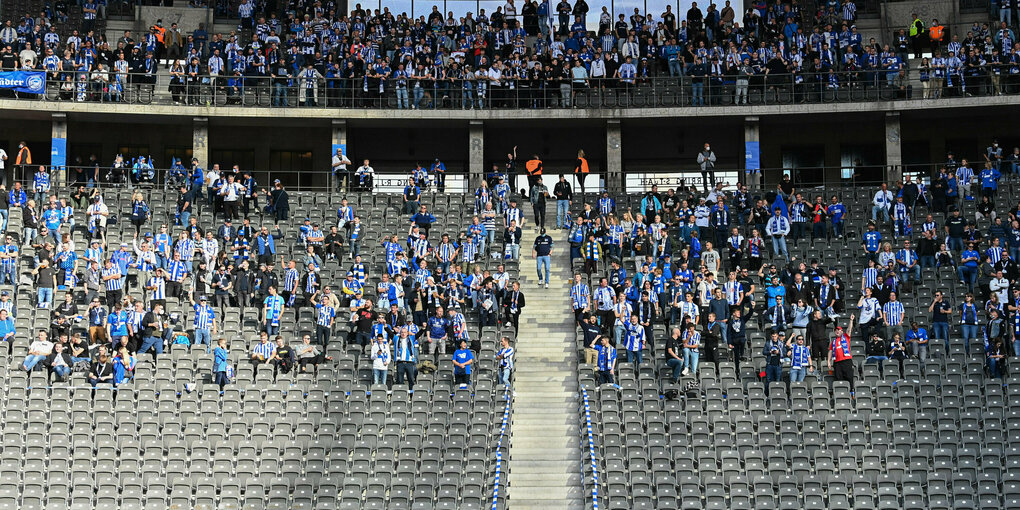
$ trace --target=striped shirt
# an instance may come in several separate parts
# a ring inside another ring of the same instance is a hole
[[[17,261],[18,249],[16,245],[10,244],[12,245],[6,245],[0,246],[0,252],[9,256],[2,260],[2,265],[5,269],[9,269],[14,267]]]
[[[194,319],[194,325],[197,330],[211,330],[212,322],[215,317],[214,309],[208,305],[203,305],[199,303],[194,305],[195,314]]]
[[[102,275],[106,283],[106,290],[121,290],[123,287],[123,281],[122,274],[116,265],[103,270]],[[113,277],[109,279],[105,278]]]
[[[174,253],[180,255],[181,261],[188,262],[192,260],[194,255],[195,243],[189,239],[184,239],[177,242],[175,246]]]
[[[449,242],[442,242],[437,248],[437,259],[442,262],[448,262],[452,261],[457,248],[456,244]]]
[[[516,221],[517,226],[521,226],[521,222],[522,214],[519,208],[513,207],[515,208],[508,208],[504,213],[504,217],[506,225],[510,225],[511,221]]]
[[[167,272],[170,281],[179,282],[183,280],[188,273],[188,269],[187,264],[182,261],[173,260],[169,262],[167,266]]]
[[[411,248],[416,258],[424,258],[427,256],[430,249],[430,246],[427,240],[428,239],[420,238],[411,241]]]
[[[616,326],[623,326],[627,323],[629,323],[629,318],[632,312],[630,304],[626,300],[622,300],[614,306],[614,312],[620,315],[616,320],[614,324]]]
[[[701,334],[696,331],[688,331],[683,334],[684,342],[684,347],[690,349],[694,349],[700,347]]]
[[[590,303],[589,299],[590,291],[589,286],[583,283],[578,283],[571,287],[570,295],[572,300],[573,308],[577,310],[589,307]]]
[[[315,292],[318,280],[318,275],[314,272],[307,272],[305,280],[305,292],[311,294]]]
[[[264,304],[267,309],[265,320],[267,324],[275,326],[279,324],[284,306],[284,301],[281,295],[270,295],[264,300]]]
[[[335,315],[335,309],[331,306],[319,304],[320,305],[316,305],[317,311],[317,325],[327,327],[331,326],[331,322]]]
[[[474,242],[465,242],[462,246],[463,249],[462,254],[462,260],[465,262],[474,262],[477,255],[478,249],[478,245]]]
[[[615,201],[611,198],[607,197],[599,198],[598,204],[598,208],[601,215],[607,215],[611,213],[615,207]]]
[[[414,337],[407,336],[409,337],[398,337],[394,340],[395,354],[396,361],[401,362],[417,362],[417,343]]]
[[[871,287],[877,285],[878,276],[878,272],[877,268],[865,268],[863,271],[864,287]]]
[[[166,299],[165,292],[165,285],[166,281],[164,277],[154,276],[148,281],[148,286],[153,287],[151,299],[160,300]]]
[[[594,300],[597,302],[598,310],[603,311],[608,311],[612,309],[613,305],[612,298],[613,300],[613,291],[608,287],[598,287],[594,292]]]
[[[624,343],[627,350],[632,351],[642,351],[645,340],[645,332],[644,327],[638,324],[630,324],[627,333]]]
[[[732,306],[738,303],[743,293],[743,288],[739,281],[729,281],[724,284],[725,293],[728,304]]]
[[[513,357],[516,351],[511,347],[507,347],[499,350],[497,354],[497,358],[499,359],[499,367],[506,369],[512,369],[514,366],[514,362]]]
[[[260,342],[252,348],[252,353],[263,359],[269,359],[275,353],[276,347],[273,343],[268,341],[264,343]]]
[[[904,308],[902,302],[896,301],[890,301],[884,305],[883,310],[887,324],[891,326],[897,326],[903,324]]]
[[[616,349],[609,345],[600,345],[597,360],[597,369],[601,372],[607,372],[612,369],[616,359]]]
[[[362,263],[355,263],[350,267],[349,271],[354,273],[355,279],[361,283],[363,287],[366,281],[366,274],[365,265]]]
[[[298,271],[294,268],[288,268],[285,273],[285,277],[284,290],[292,292],[297,288],[299,277]]]
[[[808,365],[810,357],[809,348],[805,345],[793,345],[791,349],[791,368],[803,368]]]
[[[92,263],[92,261],[101,262],[103,257],[103,248],[89,248],[85,250],[84,259]]]

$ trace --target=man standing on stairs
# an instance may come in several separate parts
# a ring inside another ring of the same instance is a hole
[[[566,180],[565,175],[560,175],[560,178],[554,187],[554,193],[557,203],[557,219],[556,228],[567,228],[566,223],[569,218],[569,210],[572,197],[572,190],[569,182]]]
[[[538,284],[541,285],[543,280],[543,267],[544,269],[544,283],[546,288],[549,288],[549,283],[551,267],[551,255],[554,244],[553,240],[550,236],[546,234],[546,229],[542,228],[539,236],[535,239],[533,247],[533,256],[536,260],[536,265],[538,276]]]
[[[533,206],[536,225],[540,228],[545,229],[546,205],[546,201],[549,195],[548,188],[544,185],[541,177],[537,177],[535,184],[529,189],[529,198]]]

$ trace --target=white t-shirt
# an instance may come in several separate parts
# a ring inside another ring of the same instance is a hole
[[[8,157],[7,153],[2,149],[0,149],[0,169],[4,169],[5,167],[5,161]]]
[[[865,324],[874,319],[881,307],[881,306],[877,298],[872,297],[864,299],[860,307],[860,324]]]
[[[28,352],[34,352],[39,353],[43,355],[48,355],[52,352],[53,348],[53,343],[47,340],[43,341],[39,340],[35,340],[31,345]]]

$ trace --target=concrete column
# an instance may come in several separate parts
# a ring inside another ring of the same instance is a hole
[[[484,164],[484,125],[482,121],[478,120],[469,121],[469,143],[468,164],[469,162],[468,175],[469,181],[466,189],[471,190],[483,179],[485,171]]]
[[[886,168],[886,181],[893,182],[902,178],[902,151],[901,142],[900,119],[899,113],[894,112],[886,113],[885,122]]]
[[[607,121],[606,130],[606,178],[605,185],[606,189],[623,190],[624,184],[622,150],[622,129],[620,120],[613,119]]]
[[[65,113],[54,113],[52,116],[51,139],[50,157],[51,173],[56,187],[64,187],[67,181],[67,118]],[[29,173],[22,177],[30,177]]]
[[[760,133],[759,118],[756,116],[745,117],[744,128],[744,138],[745,142],[744,155],[744,162],[742,166],[745,171],[743,174],[743,181],[749,188],[754,189],[762,185],[760,142]]]
[[[195,117],[193,120],[193,142],[192,147],[193,157],[197,158],[199,166],[204,169],[208,168],[210,155],[208,118],[202,117]],[[185,166],[189,166],[190,162],[184,162]]]
[[[347,132],[348,132],[346,120],[334,119],[332,122],[332,134],[331,138],[332,148],[328,159],[332,165],[332,159],[338,150],[350,159],[347,143]],[[341,184],[335,180],[341,177],[331,172],[330,177],[331,189],[338,189]],[[359,166],[352,161],[352,165],[348,165],[348,172]]]

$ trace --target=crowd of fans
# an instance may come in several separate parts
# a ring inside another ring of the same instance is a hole
[[[239,29],[228,34],[211,33],[204,27],[164,26],[161,20],[137,37],[129,31],[114,41],[94,32],[89,23],[70,33],[59,33],[60,6],[7,21],[0,30],[0,69],[43,69],[65,99],[119,101],[132,91],[152,88],[161,65],[171,72],[170,90],[176,102],[203,102],[210,88],[237,99],[250,86],[271,97],[273,106],[318,105],[324,96],[327,106],[370,104],[382,97],[395,98],[397,108],[571,106],[576,94],[589,91],[627,93],[654,77],[690,77],[693,104],[719,104],[725,83],[733,83],[733,103],[746,102],[749,88],[791,85],[805,93],[849,87],[890,86],[908,94],[906,60],[914,37],[903,30],[892,45],[862,39],[855,25],[857,9],[852,0],[826,2],[817,12],[803,12],[798,3],[771,2],[749,7],[742,13],[710,3],[704,11],[696,4],[681,18],[668,5],[663,13],[612,14],[604,7],[597,26],[590,26],[586,0],[551,2],[524,1],[519,7],[511,0],[493,12],[441,13],[438,8],[416,19],[384,9],[371,11],[357,6],[349,13],[338,13],[331,4],[289,5],[285,10],[246,0],[238,5]],[[932,38],[933,56],[918,66],[925,97],[1014,91],[1019,61],[1013,29],[1004,21],[995,26],[977,24],[962,37]],[[96,17],[100,4],[90,0],[81,4],[87,21]],[[945,33],[938,20],[930,21],[930,33]]]
[[[2,210],[20,209],[23,231],[9,230],[0,250],[0,284],[29,285],[36,289],[34,306],[50,312],[51,328],[39,332],[21,366],[26,372],[44,366],[55,378],[68,379],[75,370],[87,372],[89,382],[118,384],[131,378],[138,355],[158,357],[171,349],[205,346],[214,358],[214,379],[223,388],[235,368],[230,355],[243,336],[260,335],[243,357],[254,364],[273,364],[275,374],[311,370],[331,359],[324,354],[331,342],[358,348],[372,359],[375,383],[414,384],[420,362],[440,363],[439,354],[451,353],[456,382],[467,385],[480,349],[479,326],[518,327],[526,297],[502,263],[493,272],[482,268],[487,246],[496,246],[495,229],[518,234],[525,219],[514,198],[493,196],[480,202],[483,211],[459,232],[430,232],[436,218],[417,202],[422,189],[439,184],[433,175],[412,173],[406,192],[408,229],[378,239],[370,238],[358,212],[344,198],[331,225],[320,224],[308,218],[289,220],[290,197],[278,179],[270,189],[259,188],[248,171],[176,165],[177,201],[154,189],[144,157],[130,164],[118,157],[113,167],[76,167],[65,176],[50,175],[45,167],[19,166],[22,170],[35,169],[27,186],[18,181],[2,189]],[[15,299],[6,292],[0,295],[0,333],[11,345],[27,332],[14,330]],[[496,353],[500,381],[509,385],[515,356],[510,338],[503,337]],[[298,339],[280,331],[285,315],[295,314],[302,329],[314,329]],[[385,258],[384,273],[374,276],[362,253]],[[224,317],[237,315],[241,326],[257,324],[254,330],[224,331]],[[107,205],[108,191],[130,189],[130,200]],[[31,268],[18,267],[19,253],[30,245],[35,252]],[[165,223],[146,197],[169,204]],[[287,260],[278,249],[291,243],[303,254]],[[116,228],[129,242],[107,243],[110,228]],[[87,246],[75,246],[74,232],[84,233]],[[85,222],[74,224],[75,211],[84,211]],[[465,317],[470,309],[478,314],[478,323]],[[502,214],[494,214],[493,202],[498,204]],[[365,248],[382,241],[378,250]],[[375,286],[368,279],[381,276]]]
[[[754,195],[743,184],[728,192],[722,182],[706,193],[684,186],[661,193],[654,185],[640,200],[640,206],[620,208],[608,193],[584,203],[582,212],[565,226],[576,271],[569,296],[577,323],[583,329],[588,362],[594,365],[601,382],[613,383],[617,365],[625,360],[639,365],[650,351],[656,364],[668,366],[675,380],[698,371],[700,361],[747,363],[749,340],[746,325],[754,316],[765,335],[763,378],[769,382],[782,380],[787,369],[791,382],[831,369],[838,380],[854,381],[853,359],[876,362],[917,357],[922,363],[936,350],[950,352],[950,339],[962,339],[967,352],[982,344],[991,377],[1002,377],[1006,357],[1020,352],[1020,291],[1016,259],[1020,254],[1020,205],[1003,205],[998,194],[999,181],[1017,173],[1020,149],[1011,157],[995,141],[977,159],[982,163],[974,166],[966,159],[956,160],[952,154],[935,175],[920,182],[907,175],[891,189],[884,183],[876,192],[870,210],[851,210],[836,196],[826,197],[795,188],[787,175],[774,190]],[[791,256],[788,246],[822,242],[827,246],[831,239],[860,251],[860,266],[814,257],[804,261]],[[957,277],[961,285],[955,293],[937,284],[930,295],[918,292],[924,285]],[[569,184],[563,180],[556,186],[556,200],[570,204]],[[851,215],[867,225],[859,234],[846,226]],[[912,320],[902,295],[909,294],[919,310]],[[867,352],[853,352],[851,341],[858,332]],[[636,258],[636,272],[627,271],[623,263]],[[846,274],[850,267],[863,267],[859,274]],[[861,297],[853,302],[847,297],[858,290]]]

